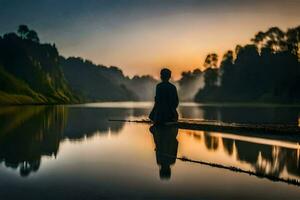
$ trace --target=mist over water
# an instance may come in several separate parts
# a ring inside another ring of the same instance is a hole
[[[182,75],[181,79],[176,82],[176,85],[178,90],[178,94],[181,101],[190,101],[190,102],[194,101],[195,96],[199,91],[200,90],[204,88],[205,84],[204,77],[204,73],[202,73],[199,69],[195,69],[194,71],[183,72]]]
[[[182,88],[181,89],[179,85],[179,90],[183,89],[186,91],[179,94],[181,94],[180,98],[185,101],[193,101],[195,97],[195,96],[199,90],[203,89],[205,85],[204,79],[204,75],[202,74],[194,80],[188,85]]]

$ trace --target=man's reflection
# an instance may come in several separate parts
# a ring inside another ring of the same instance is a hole
[[[171,170],[170,166],[174,164],[175,164],[177,155],[178,143],[177,139],[176,139],[178,132],[178,128],[174,126],[170,125],[169,126],[165,125],[154,125],[150,127],[150,131],[153,135],[154,140],[156,148],[155,149],[156,153],[156,157],[157,163],[160,168],[160,172],[159,172],[161,180],[162,179],[170,179],[171,175]]]

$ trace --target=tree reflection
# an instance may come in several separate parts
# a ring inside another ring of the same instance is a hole
[[[107,109],[109,108],[93,109],[87,108],[81,107],[83,108],[73,108],[69,109],[69,113],[66,126],[64,132],[64,137],[73,140],[80,140],[85,137],[92,137],[96,133],[103,134],[101,135],[106,135],[110,133],[115,134],[119,133],[123,127],[125,123],[109,123],[108,120],[111,119],[126,119],[130,114],[130,110],[126,109]]]
[[[204,137],[205,145],[208,150],[214,150],[218,149],[219,145],[219,139],[218,137],[210,136],[205,132]]]
[[[51,156],[56,157],[58,153],[60,142],[65,139],[74,140],[82,140],[83,138],[90,137],[96,134],[101,134],[106,135],[119,133],[125,123],[109,123],[107,119],[118,118],[125,119],[133,113],[128,109],[109,109],[103,108],[99,109],[79,108],[71,108],[64,106],[12,106],[10,107],[2,107],[0,111],[0,163],[3,162],[5,166],[11,168],[19,170],[20,175],[25,177],[39,169],[41,162],[43,156]]]
[[[204,141],[199,141],[200,144],[204,146],[207,151],[215,152],[222,151],[229,156],[232,156],[234,153],[234,159],[239,162],[249,163],[255,170],[257,173],[266,174],[276,177],[283,176],[286,170],[289,175],[296,176],[300,179],[300,150],[296,149],[278,146],[274,145],[257,143],[249,141],[244,141],[227,138],[222,138],[222,136],[214,136],[209,133],[211,132],[204,132],[203,137]],[[193,138],[197,138],[194,135]]]
[[[232,155],[234,151],[234,140],[223,138],[222,137],[222,141],[224,148],[224,149],[228,155]]]
[[[224,150],[225,153],[230,156],[236,151],[236,159],[239,161],[251,164],[257,172],[278,176],[282,175],[286,170],[288,174],[300,177],[300,150],[271,145],[254,143],[249,141],[240,141],[227,138],[221,138],[213,136],[206,132],[203,136],[204,140],[203,144],[207,150],[211,151]],[[210,120],[218,120],[229,123],[239,123],[270,124],[268,123],[289,124],[298,125],[300,109],[296,107],[256,106],[240,106],[236,105],[228,106],[211,106],[198,106],[198,112],[190,112],[189,107],[181,107],[180,110],[183,118],[198,118]],[[223,145],[219,145],[221,140]]]
[[[1,133],[0,138],[0,160],[4,162],[5,166],[16,169],[19,169],[21,176],[28,176],[30,173],[38,170],[40,166],[42,156],[56,156],[59,149],[59,142],[62,136],[65,123],[65,109],[62,107],[38,107],[28,107],[4,108],[5,112],[2,112],[0,116],[2,122],[0,127]]]

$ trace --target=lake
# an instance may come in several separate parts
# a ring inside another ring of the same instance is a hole
[[[175,157],[186,157],[193,160],[219,164],[257,173],[261,173],[280,178],[300,181],[300,148],[299,141],[291,140],[280,140],[254,136],[229,133],[198,131],[178,129],[173,127],[160,129],[147,124],[116,122],[110,122],[109,119],[146,119],[152,104],[145,102],[117,102],[113,103],[95,103],[79,105],[51,106],[12,106],[0,107],[0,199],[147,199],[284,199],[299,199],[300,193],[300,187],[280,181],[275,181],[265,178],[211,166],[179,160]],[[295,107],[263,105],[254,106],[183,103],[178,109],[181,118],[205,119],[233,123],[291,124],[299,127],[300,117],[300,107]]]

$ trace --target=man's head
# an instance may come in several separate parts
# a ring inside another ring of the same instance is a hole
[[[171,77],[171,71],[169,69],[165,68],[163,68],[160,73],[161,80],[164,81],[169,81],[169,80]]]

